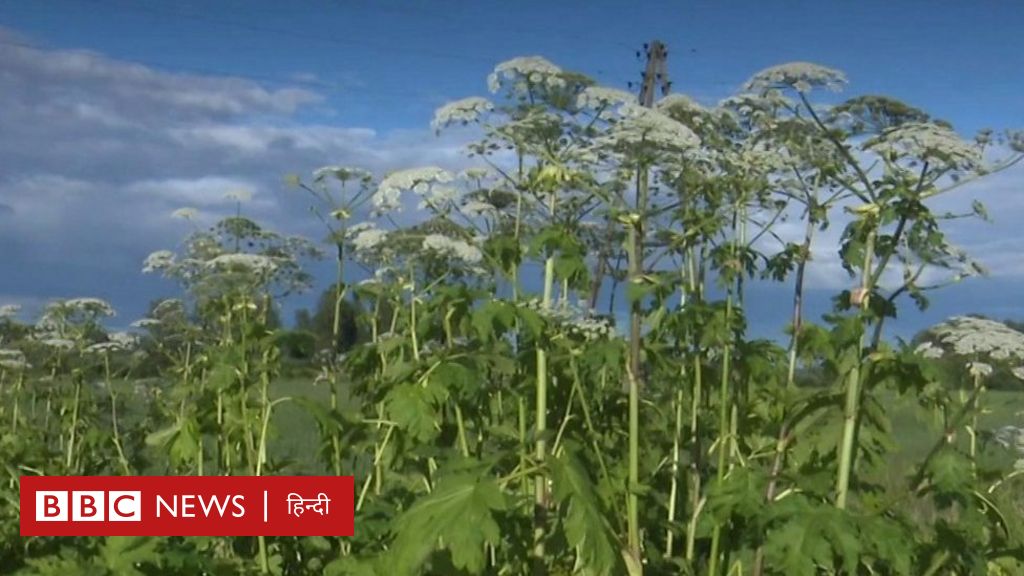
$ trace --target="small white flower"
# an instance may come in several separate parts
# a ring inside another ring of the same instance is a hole
[[[839,91],[847,82],[846,76],[840,71],[816,64],[805,62],[793,62],[768,68],[756,73],[745,85],[743,89],[758,92],[787,87],[795,89],[800,92],[807,92],[816,87],[823,87],[833,91]]]
[[[0,305],[0,318],[10,318],[18,314],[21,310],[21,306],[16,304],[8,304],[4,305]]]
[[[175,256],[171,251],[165,250],[160,250],[152,253],[144,260],[143,273],[150,273],[165,270],[174,265],[175,261]]]
[[[488,100],[481,97],[470,97],[448,103],[439,108],[435,112],[431,125],[434,130],[438,132],[454,123],[465,125],[478,120],[482,115],[493,110],[495,106]]]

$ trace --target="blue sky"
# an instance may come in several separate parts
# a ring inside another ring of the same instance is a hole
[[[967,137],[981,127],[1024,128],[1024,54],[1016,46],[1024,21],[1024,3],[1018,1],[942,2],[915,1],[631,2],[481,2],[201,1],[56,0],[47,2],[0,2],[0,83],[8,84],[0,96],[0,166],[0,258],[8,272],[0,274],[0,298],[36,306],[48,298],[93,295],[112,299],[126,323],[143,312],[150,298],[175,293],[166,282],[138,275],[139,264],[148,252],[173,245],[184,231],[164,219],[169,209],[194,201],[212,209],[222,187],[241,184],[258,190],[254,211],[301,233],[303,206],[292,205],[279,183],[283,173],[306,172],[322,164],[367,164],[377,170],[457,161],[457,142],[435,140],[428,130],[432,111],[447,100],[486,93],[485,78],[496,63],[515,56],[538,54],[614,88],[638,80],[642,65],[634,53],[654,37],[667,43],[673,89],[710,104],[734,92],[751,74],[769,65],[807,59],[845,71],[851,80],[847,95],[884,92],[951,121]],[[992,268],[993,276],[943,293],[928,314],[902,319],[896,325],[903,334],[950,314],[980,311],[1003,317],[1022,317],[1017,296],[1024,270],[1017,222],[1024,214],[1022,166],[963,192],[963,203],[974,197],[988,201],[996,223],[956,227],[954,237]],[[831,286],[824,270],[815,307],[822,310]],[[764,326],[778,326],[784,315],[765,305]],[[750,306],[778,295],[766,289]]]

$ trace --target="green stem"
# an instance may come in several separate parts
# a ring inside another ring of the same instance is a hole
[[[874,256],[875,230],[871,229],[868,233],[865,249],[862,276],[858,315],[858,320],[860,335],[853,364],[848,374],[844,414],[843,435],[841,440],[836,487],[836,508],[846,509],[849,495],[849,487],[853,464],[855,443],[861,398],[862,354],[865,342],[864,327],[865,316],[872,285],[871,264]]]
[[[81,394],[81,379],[78,377],[74,377],[74,395],[72,411],[72,417],[70,425],[69,436],[66,453],[66,468],[70,473],[72,470],[72,464],[74,461],[78,422],[80,400]]]

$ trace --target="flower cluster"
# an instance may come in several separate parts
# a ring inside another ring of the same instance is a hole
[[[342,182],[357,180],[364,182],[369,182],[372,178],[372,174],[364,169],[356,167],[347,167],[333,165],[321,167],[313,171],[314,182],[321,182],[325,180],[330,176]]]
[[[434,130],[438,132],[454,123],[465,125],[476,121],[484,114],[494,109],[493,104],[485,98],[479,97],[469,97],[448,103],[436,110],[431,125]]]
[[[171,251],[165,250],[160,250],[152,253],[145,259],[143,267],[143,273],[163,272],[171,267],[175,264],[175,256]]]
[[[383,179],[372,199],[376,212],[380,213],[400,209],[400,198],[403,191],[410,190],[424,197],[429,201],[434,200],[432,192],[436,184],[445,184],[453,181],[453,176],[442,168],[432,166],[393,172]]]
[[[745,90],[760,92],[783,88],[792,88],[802,93],[809,92],[812,88],[821,87],[834,91],[839,91],[847,82],[846,76],[840,71],[816,64],[805,62],[793,62],[767,68],[755,74],[744,86]]]
[[[483,256],[480,250],[467,242],[440,234],[429,234],[424,238],[423,245],[424,251],[436,254],[448,258],[460,261],[465,264],[470,265],[478,264],[482,260]]]
[[[18,314],[21,309],[21,305],[11,304],[7,304],[5,305],[0,305],[0,319],[5,318],[10,318]]]
[[[27,363],[24,353],[22,351],[13,349],[0,349],[0,369],[11,370],[22,370],[31,368],[31,365]]]
[[[645,145],[669,151],[678,151],[696,148],[700,143],[700,139],[688,127],[659,111],[641,106],[637,104],[627,103],[620,106],[621,119],[616,122],[606,134],[596,139],[597,146],[632,149]]]
[[[204,264],[208,269],[217,271],[249,273],[260,275],[271,274],[276,270],[277,264],[272,257],[257,254],[237,253],[231,253],[229,254],[223,254],[207,261]]]
[[[545,308],[540,299],[534,298],[521,302],[522,306],[538,313],[561,328],[570,335],[589,341],[614,338],[616,334],[614,322],[606,318],[594,316],[592,311],[575,306],[557,306]]]
[[[987,357],[995,360],[1024,359],[1024,333],[1019,332],[1000,322],[982,318],[957,316],[935,326],[930,331],[938,343],[952,350],[957,355],[976,357]]]
[[[540,87],[548,89],[557,89],[565,86],[561,68],[540,56],[530,56],[528,57],[519,57],[500,63],[488,77],[488,88],[493,93],[497,93],[501,88],[503,81],[511,81],[513,91],[517,94],[522,95],[527,93],[534,87]]]
[[[953,169],[973,169],[981,166],[982,160],[980,148],[962,139],[949,127],[931,123],[908,123],[889,130],[880,135],[865,142],[864,148],[894,158],[908,157],[927,161],[938,167]]]
[[[365,257],[377,254],[383,248],[388,237],[388,232],[378,228],[372,223],[361,223],[349,228],[346,232],[346,236],[352,244],[357,256]]]
[[[622,90],[598,86],[591,86],[583,90],[577,98],[577,107],[581,109],[589,109],[600,110],[625,104],[637,102],[637,96],[631,93]]]

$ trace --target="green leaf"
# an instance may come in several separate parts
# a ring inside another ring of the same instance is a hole
[[[565,516],[563,523],[567,542],[577,550],[577,570],[584,568],[594,574],[623,574],[625,569],[619,547],[592,482],[571,443],[567,443],[561,456],[549,460],[554,498],[564,509]]]
[[[497,545],[501,538],[501,531],[493,513],[508,508],[505,496],[494,479],[484,471],[474,473],[461,473],[441,478],[435,486],[433,492],[419,500],[394,522],[398,529],[390,551],[391,567],[389,573],[403,575],[417,573],[438,546],[449,550],[454,566],[472,573],[482,573],[485,567],[485,544]]]
[[[769,530],[764,549],[768,564],[788,576],[818,576],[820,566],[832,571],[839,564],[847,574],[856,574],[863,550],[858,531],[846,513],[826,503],[816,503],[794,496],[784,500],[785,504],[781,506],[787,517],[778,528]]]
[[[159,558],[157,551],[159,540],[149,537],[115,536],[105,538],[100,553],[103,564],[114,574],[128,576],[144,576],[147,572],[141,571],[137,568],[147,564],[156,565]]]
[[[446,396],[445,389],[429,382],[425,386],[417,383],[408,383],[397,386],[388,393],[386,400],[387,409],[391,419],[398,423],[400,428],[414,438],[425,443],[434,439],[438,433],[438,407]]]

